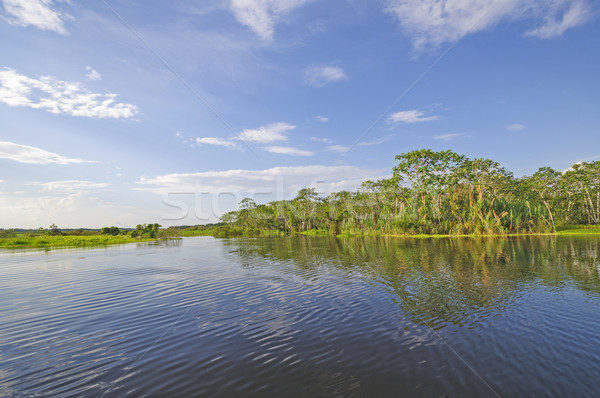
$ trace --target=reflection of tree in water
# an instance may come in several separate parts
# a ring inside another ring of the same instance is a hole
[[[273,263],[283,272],[292,272],[314,281],[323,271],[334,272],[339,276],[356,278],[358,274],[369,283],[390,293],[391,297],[414,322],[437,328],[450,324],[460,327],[475,327],[489,317],[500,315],[520,297],[532,289],[554,289],[569,284],[583,291],[595,294],[600,293],[599,262],[600,239],[596,237],[565,237],[538,236],[530,237],[419,239],[401,238],[272,238],[227,240],[226,248],[241,258],[243,264],[257,266]]]

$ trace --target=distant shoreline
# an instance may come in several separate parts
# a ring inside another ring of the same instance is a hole
[[[99,247],[124,244],[148,242],[159,240],[155,238],[133,238],[126,236],[74,236],[64,235],[62,236],[45,236],[0,238],[0,249],[68,248]],[[458,238],[497,238],[512,237],[535,236],[593,236],[600,235],[600,229],[580,228],[582,229],[573,229],[548,233],[530,233],[512,234],[450,235],[404,234],[400,235],[392,234],[344,234],[336,235],[330,234],[326,231],[321,231],[313,230],[287,236],[328,237],[345,238],[368,237],[408,238],[417,239]],[[236,237],[274,237],[277,235],[271,234],[272,235],[254,236],[242,235]],[[213,236],[205,233],[194,235],[186,234],[185,237],[204,236]],[[217,236],[217,238],[230,238],[225,236]]]

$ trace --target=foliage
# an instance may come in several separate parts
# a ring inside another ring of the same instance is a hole
[[[6,229],[0,228],[0,238],[11,238],[16,236],[14,229]]]
[[[110,226],[112,227],[103,227],[100,232],[103,235],[111,235],[113,236],[120,235],[122,232],[119,228],[115,226]]]
[[[59,230],[54,224],[48,229],[40,228],[35,231],[21,230],[20,234],[15,233],[14,230],[6,230],[0,229],[0,247],[9,248],[44,247],[82,247],[101,246],[113,244],[119,244],[144,241],[149,241],[157,239],[175,239],[181,236],[181,231],[177,228],[173,227],[161,230],[158,223],[146,225],[138,225],[135,230],[128,234],[123,230],[116,227],[106,227],[99,230],[80,229],[70,230],[67,232]]]
[[[241,200],[238,210],[223,214],[220,225],[208,227],[202,230],[203,235],[209,232],[216,236],[258,236],[302,233],[312,235],[371,235],[375,234],[398,235],[436,234],[465,235],[497,235],[553,232],[568,224],[600,224],[600,162],[579,163],[562,173],[543,166],[534,175],[518,178],[491,159],[471,159],[448,150],[439,152],[423,149],[398,155],[392,178],[375,181],[365,181],[357,192],[335,192],[326,197],[318,197],[314,188],[302,188],[294,199],[258,204],[249,198]]]
[[[115,244],[121,244],[134,242],[138,242],[141,240],[123,236],[98,235],[96,236],[67,236],[37,235],[39,236],[20,237],[14,238],[0,239],[0,247],[7,248],[26,248],[30,247],[34,248],[59,247],[84,247],[101,246]]]
[[[157,222],[153,224],[138,224],[134,230],[129,233],[132,238],[158,238],[158,233],[160,226]]]

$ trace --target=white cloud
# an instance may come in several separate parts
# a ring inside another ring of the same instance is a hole
[[[464,134],[454,133],[448,133],[450,134],[445,134],[434,136],[433,138],[436,140],[448,141],[464,136]]]
[[[543,39],[548,39],[560,36],[567,30],[577,26],[587,21],[590,15],[590,11],[586,2],[582,0],[580,1],[555,1],[559,4],[556,10],[543,18],[545,22],[542,26],[530,30],[525,33],[526,36],[534,36]]]
[[[64,20],[70,16],[59,12],[54,9],[52,0],[2,0],[5,12],[9,15],[8,22],[14,25],[23,27],[32,26],[42,30],[52,31],[64,35],[68,33],[64,25]]]
[[[323,122],[327,122],[330,120],[327,117],[323,116],[317,116],[314,118],[318,121]]]
[[[296,156],[313,156],[314,154],[313,152],[304,150],[297,149],[297,148],[281,146],[268,146],[270,147],[265,147],[264,150],[265,150],[272,153],[289,155]]]
[[[82,180],[67,180],[63,181],[55,181],[43,183],[39,183],[31,184],[29,185],[36,185],[42,187],[42,190],[48,192],[48,191],[59,192],[80,192],[82,191],[86,192],[92,190],[100,189],[108,187],[111,184],[105,183],[98,183]]]
[[[193,173],[184,173],[170,174],[153,177],[143,177],[138,180],[139,189],[163,195],[175,192],[193,192],[230,193],[267,192],[269,187],[273,196],[283,196],[288,194],[292,191],[304,187],[317,185],[323,190],[331,192],[331,189],[356,189],[365,179],[376,179],[383,178],[385,174],[382,170],[370,169],[346,165],[340,166],[329,166],[313,165],[311,166],[277,167],[261,170],[251,170],[241,169],[221,171],[209,171]],[[348,176],[352,176],[349,180]],[[281,188],[282,192],[278,192]]]
[[[311,0],[231,0],[230,8],[238,22],[248,27],[260,37],[263,41],[269,41],[273,39],[275,26],[278,21],[285,15],[295,9],[309,2]]]
[[[351,147],[339,145],[331,145],[327,147],[327,150],[334,152],[340,153],[344,153],[351,149],[349,148]]]
[[[310,140],[317,142],[326,143],[332,143],[332,141],[331,140],[327,138],[315,137],[310,137]]]
[[[392,139],[393,137],[393,135],[388,135],[388,136],[380,138],[376,140],[372,141],[367,141],[358,143],[357,146],[370,146],[379,145],[383,143]]]
[[[66,165],[70,164],[93,163],[95,162],[76,158],[68,158],[39,148],[2,141],[0,141],[0,159],[7,159],[29,164],[57,164]]]
[[[124,103],[115,103],[116,94],[101,94],[91,92],[81,87],[79,83],[58,80],[51,76],[43,76],[39,79],[34,79],[18,73],[10,68],[0,69],[0,101],[10,106],[24,106],[36,109],[45,109],[49,112],[56,114],[68,114],[74,116],[101,118],[131,118],[139,111],[135,105]]]
[[[561,35],[568,29],[585,22],[590,13],[588,0],[506,0],[502,1],[494,0],[388,0],[386,10],[396,18],[401,27],[412,39],[414,47],[418,50],[439,46],[456,40],[464,35],[481,31],[487,29],[505,21],[529,20],[541,25],[526,32],[525,34],[542,38],[549,38]]]
[[[91,67],[90,66],[86,66],[87,74],[86,72],[86,77],[88,80],[97,81],[102,79],[102,78],[101,74]]]
[[[210,145],[223,146],[231,149],[235,149],[238,148],[237,144],[234,142],[217,137],[200,137],[195,139],[195,143],[199,145],[206,144],[206,145]]]
[[[342,68],[334,66],[323,66],[313,65],[306,68],[304,72],[304,76],[306,84],[316,87],[322,87],[330,83],[343,81],[348,79],[347,75]]]
[[[515,123],[517,124],[511,124],[507,126],[506,127],[507,130],[512,131],[518,131],[522,130],[526,128],[527,127],[522,124],[521,124]]]
[[[244,141],[260,143],[265,143],[284,142],[288,140],[288,137],[284,134],[288,131],[295,129],[296,126],[281,122],[259,127],[255,129],[245,129],[240,133],[238,138]]]
[[[405,111],[401,111],[391,114],[388,118],[388,123],[405,123],[409,124],[422,122],[433,121],[439,118],[436,116],[425,116],[424,112],[417,110],[409,110]]]

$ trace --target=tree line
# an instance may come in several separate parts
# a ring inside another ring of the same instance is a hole
[[[289,234],[316,231],[333,234],[505,234],[552,232],[570,225],[600,225],[600,161],[577,163],[562,173],[549,167],[542,167],[531,176],[517,177],[493,160],[480,158],[472,159],[449,150],[437,152],[424,148],[396,156],[397,163],[390,178],[373,181],[365,180],[356,192],[340,191],[320,198],[314,188],[302,188],[294,199],[258,204],[249,198],[242,199],[237,210],[226,213],[221,218],[222,225],[212,228],[215,235],[250,235]]]

